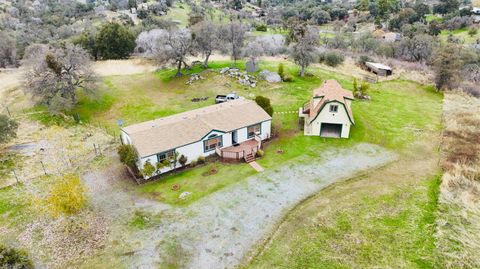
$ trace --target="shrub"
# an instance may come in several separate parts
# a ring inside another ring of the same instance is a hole
[[[11,139],[16,137],[16,132],[18,128],[18,123],[14,120],[5,115],[0,115],[0,143],[4,143],[9,141]]]
[[[8,246],[2,245],[0,243],[0,268],[14,268],[27,269],[34,268],[33,263],[29,258],[27,253],[25,251],[7,247]]]
[[[364,81],[364,82],[361,83],[360,88],[360,90],[359,88],[361,94],[364,95],[366,95],[370,87],[369,83],[368,83]]]
[[[255,26],[256,31],[260,31],[265,32],[267,31],[267,25],[265,24],[259,24]]]
[[[194,161],[191,161],[189,165],[191,166],[189,167],[193,167],[197,166],[197,161],[193,160]]]
[[[372,60],[369,56],[363,55],[361,56],[360,56],[357,62],[360,66],[365,66],[366,61],[367,62],[371,62]]]
[[[279,75],[282,79],[283,80],[285,76],[284,68],[284,64],[283,63],[279,63],[278,68],[278,73]]]
[[[471,37],[475,36],[478,32],[478,29],[474,27],[473,27],[469,29],[468,33]]]
[[[61,215],[73,215],[79,212],[86,204],[86,194],[85,196],[86,189],[81,181],[79,176],[75,174],[67,174],[62,177],[57,179],[53,184],[48,192],[48,196],[42,199],[34,200],[42,209],[53,217],[58,217]]]
[[[138,161],[138,156],[136,151],[132,145],[120,145],[117,151],[120,157],[120,161],[129,167],[134,171],[138,171],[138,169],[136,165],[137,159]]]
[[[104,59],[120,59],[128,57],[134,50],[135,46],[135,35],[126,27],[117,23],[108,23],[102,27],[96,37],[96,41],[99,55]]]
[[[344,61],[344,57],[342,54],[335,52],[326,52],[324,58],[325,64],[327,64],[329,66],[335,67],[343,63]]]
[[[156,172],[156,168],[149,162],[151,161],[146,161],[143,167],[142,171],[142,175],[146,177],[150,177]]]
[[[274,111],[269,98],[262,96],[256,96],[255,101],[257,104],[265,110],[265,112],[271,116],[272,116]]]
[[[293,81],[293,77],[289,75],[285,75],[283,79],[284,82],[292,82]]]
[[[260,149],[256,152],[256,156],[259,157],[263,157],[264,155],[264,151]]]
[[[178,160],[182,167],[184,167],[186,164],[188,160],[188,158],[184,155],[182,154],[179,159],[180,160]]]
[[[204,156],[200,156],[199,158],[198,156],[197,163],[198,164],[205,164],[205,157]]]

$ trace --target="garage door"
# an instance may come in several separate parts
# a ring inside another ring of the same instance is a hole
[[[337,124],[323,123],[321,124],[320,135],[322,137],[330,137],[339,138],[341,137],[342,125],[343,124]]]

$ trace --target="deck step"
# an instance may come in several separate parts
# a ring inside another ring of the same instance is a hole
[[[249,163],[255,161],[255,158],[253,154],[251,152],[250,154],[246,154],[244,158],[247,163]]]

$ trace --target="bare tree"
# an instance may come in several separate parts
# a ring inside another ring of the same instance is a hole
[[[202,54],[205,59],[203,64],[204,68],[207,68],[209,59],[214,50],[218,49],[220,41],[219,38],[219,26],[215,24],[211,21],[203,21],[193,26],[193,32],[195,36],[195,45],[198,51]]]
[[[220,30],[220,35],[225,45],[227,44],[230,46],[224,46],[222,51],[230,53],[235,65],[237,60],[241,58],[242,50],[245,40],[245,34],[247,30],[247,26],[238,22],[233,21],[228,24],[221,27]]]
[[[135,52],[145,57],[150,57],[154,56],[161,39],[166,37],[167,36],[167,32],[165,30],[161,29],[153,29],[149,31],[144,31],[139,34],[136,40],[136,45]]]
[[[26,67],[25,82],[26,80],[25,91],[30,94],[38,103],[47,105],[51,112],[59,112],[71,109],[77,102],[77,97],[76,90],[81,89],[88,91],[92,90],[95,79],[91,66],[91,61],[87,52],[80,47],[67,42],[66,44],[50,46],[42,45],[31,45],[26,51],[24,61]]]
[[[185,68],[190,68],[186,62],[186,57],[189,55],[195,55],[194,44],[191,32],[187,29],[183,29],[171,30],[165,32],[165,37],[158,39],[159,43],[156,48],[155,58],[160,64],[164,64],[170,62],[177,65],[177,71],[176,76],[182,76],[181,69],[183,64]]]
[[[291,56],[296,64],[300,66],[301,70],[299,75],[303,77],[305,72],[305,68],[309,66],[313,62],[317,59],[317,47],[319,42],[318,40],[319,36],[317,31],[313,28],[309,27],[306,31],[296,38],[297,42],[292,45],[291,50]]]
[[[257,54],[258,56],[262,55],[273,56],[286,52],[285,42],[285,38],[279,34],[269,35],[259,36],[249,42],[244,49],[244,54],[251,57],[253,55]]]
[[[255,63],[257,58],[263,55],[265,55],[265,50],[262,45],[261,43],[256,40],[252,40],[246,45],[243,51],[243,55],[249,57],[252,62]]]

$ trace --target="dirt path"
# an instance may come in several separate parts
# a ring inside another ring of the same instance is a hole
[[[112,60],[100,61],[94,62],[94,66],[93,68],[95,73],[99,76],[125,75],[152,72],[158,68],[156,65],[149,61],[142,59],[132,58],[134,59],[122,60]]]
[[[382,148],[371,144],[360,144],[352,148],[327,151],[318,159],[312,161],[307,164],[291,164],[274,171],[266,171],[215,193],[197,202],[186,208],[177,208],[168,211],[168,217],[157,227],[150,230],[144,230],[133,235],[133,245],[140,245],[144,247],[136,250],[128,266],[135,268],[151,268],[163,263],[173,263],[177,266],[191,268],[232,268],[237,265],[254,244],[273,228],[276,223],[288,210],[307,197],[312,195],[332,183],[352,176],[361,171],[386,164],[394,160],[397,156]],[[176,245],[172,246],[174,241]]]

